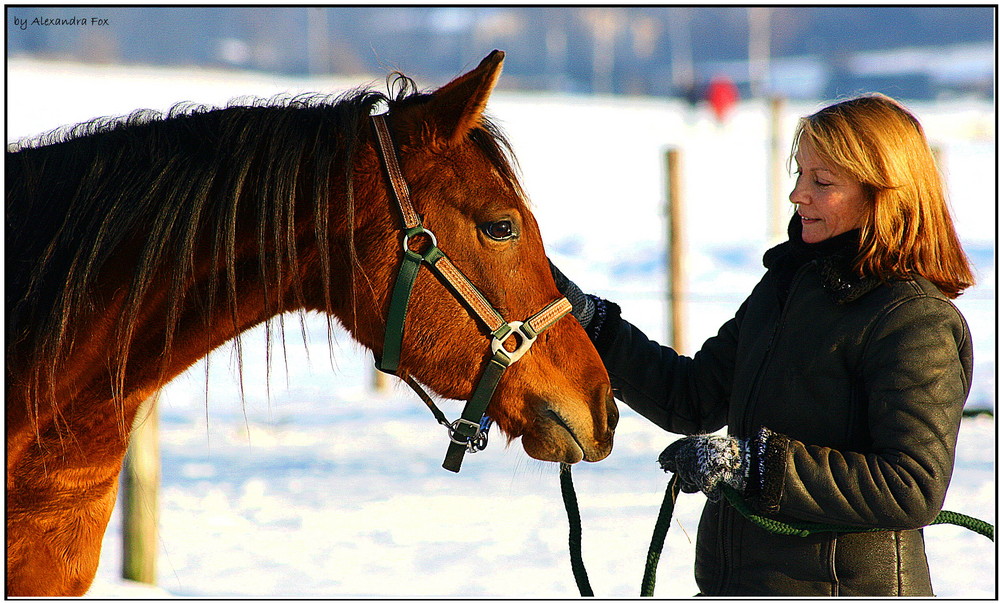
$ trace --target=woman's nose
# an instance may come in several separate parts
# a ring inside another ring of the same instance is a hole
[[[797,205],[799,204],[803,204],[808,202],[807,196],[801,191],[799,186],[796,184],[790,192],[788,197],[790,202]]]

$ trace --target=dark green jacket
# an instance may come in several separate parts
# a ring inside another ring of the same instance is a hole
[[[648,340],[639,330],[617,316],[618,308],[611,303],[595,342],[608,369],[617,397],[665,430],[685,434],[711,433],[727,425],[731,436],[751,437],[763,426],[781,435],[772,439],[761,482],[751,479],[746,492],[755,508],[778,519],[891,529],[874,533],[828,533],[805,537],[773,535],[747,521],[725,502],[707,503],[699,525],[695,569],[697,584],[705,595],[882,596],[930,596],[932,592],[921,528],[940,512],[952,472],[962,409],[968,395],[972,369],[972,346],[967,323],[955,307],[925,278],[885,283],[852,277],[843,256],[827,256],[787,270],[791,247],[787,242],[764,254],[768,271],[732,319],[690,359]]]

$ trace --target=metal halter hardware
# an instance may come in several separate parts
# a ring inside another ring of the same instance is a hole
[[[447,427],[451,441],[442,467],[454,472],[459,471],[465,452],[475,452],[486,447],[488,429],[492,419],[483,416],[504,371],[527,352],[540,334],[570,312],[573,307],[564,296],[546,305],[542,310],[523,321],[507,322],[475,286],[451,261],[439,247],[435,235],[423,227],[419,215],[413,207],[384,114],[372,116],[378,149],[390,183],[390,188],[403,220],[402,261],[390,298],[382,356],[376,359],[376,368],[395,375],[399,367],[403,335],[411,293],[420,267],[426,265],[490,332],[490,358],[471,397],[467,402],[460,419],[449,422],[428,396],[410,376],[404,379],[431,410],[438,422]],[[424,235],[430,242],[421,252],[410,248],[410,239]],[[514,350],[508,352],[503,343],[513,335],[517,344]]]

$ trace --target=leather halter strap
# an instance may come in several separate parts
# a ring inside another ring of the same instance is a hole
[[[372,116],[380,151],[398,206],[402,213],[404,228],[409,229],[420,225],[420,220],[410,200],[409,189],[401,170],[393,141],[392,141],[384,115],[376,115]]]
[[[453,291],[475,314],[487,327],[492,333],[506,324],[504,319],[492,306],[483,295],[443,253],[436,253],[437,243],[431,232],[423,228],[419,215],[413,207],[408,186],[403,176],[393,142],[383,115],[376,115],[372,117],[384,163],[404,225],[404,251],[409,251],[409,239],[421,235],[429,235],[433,245],[425,251],[421,258],[441,276]]]
[[[472,396],[467,403],[460,419],[449,423],[411,377],[404,379],[430,408],[439,422],[446,425],[451,433],[451,441],[443,467],[458,473],[465,451],[475,452],[485,447],[484,414],[504,371],[525,354],[539,335],[571,311],[573,305],[564,297],[555,300],[524,321],[507,322],[470,280],[457,268],[438,246],[434,234],[423,227],[419,215],[413,207],[409,192],[384,115],[373,115],[372,119],[380,153],[403,224],[403,258],[390,300],[382,356],[376,359],[376,368],[394,375],[398,371],[407,312],[412,291],[420,266],[425,264],[442,279],[448,288],[489,330],[491,356]],[[423,237],[430,240],[421,252],[410,248],[410,238]],[[511,337],[516,337],[514,350],[507,350],[504,344]]]

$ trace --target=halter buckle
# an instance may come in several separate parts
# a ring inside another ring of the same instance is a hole
[[[471,454],[485,449],[488,442],[488,430],[492,423],[492,419],[485,415],[482,420],[478,423],[462,418],[457,419],[448,426],[451,441],[455,443],[466,447]]]
[[[509,364],[512,364],[521,358],[528,350],[536,339],[537,334],[532,331],[528,331],[524,322],[520,321],[512,321],[506,324],[510,327],[500,336],[494,335],[491,344],[491,352],[495,355],[500,351],[509,358]],[[518,344],[514,350],[507,350],[503,344],[509,338],[516,333],[520,337],[514,341]]]

